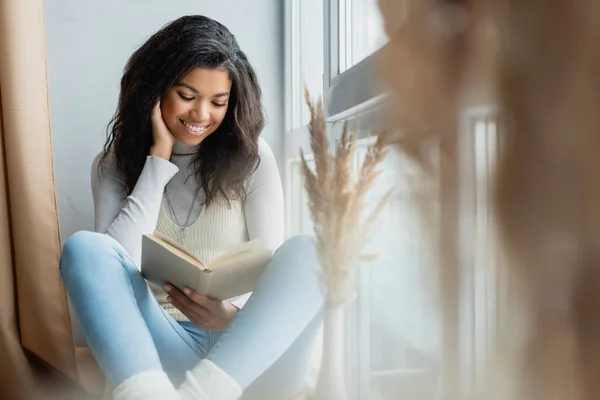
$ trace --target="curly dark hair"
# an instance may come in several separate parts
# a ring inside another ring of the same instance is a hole
[[[108,135],[100,165],[105,163],[110,152],[114,154],[118,171],[125,183],[128,196],[133,191],[153,142],[151,112],[154,105],[172,85],[196,67],[228,70],[232,84],[228,109],[223,121],[217,130],[203,140],[193,160],[197,180],[206,194],[205,201],[206,207],[217,198],[223,198],[228,202],[240,199],[244,204],[247,198],[245,183],[260,161],[258,150],[258,138],[265,121],[260,88],[257,77],[244,52],[240,49],[234,36],[225,26],[205,16],[184,16],[168,24],[148,39],[128,60],[121,81],[120,95],[117,109],[107,128]]]

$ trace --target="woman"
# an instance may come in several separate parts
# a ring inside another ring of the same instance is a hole
[[[252,67],[231,33],[222,24],[202,16],[185,16],[171,23],[155,34],[132,55],[125,69],[117,112],[111,123],[104,151],[93,161],[92,178],[96,232],[78,232],[65,243],[60,272],[95,359],[107,377],[116,399],[238,399],[244,391],[245,396],[261,398],[289,398],[302,388],[319,319],[322,300],[316,273],[318,263],[314,247],[308,238],[298,237],[283,243],[283,195],[275,159],[267,144],[258,138],[264,123],[260,88]],[[220,302],[191,291],[184,293],[169,285],[151,290],[139,272],[142,235],[157,231],[179,242],[203,261],[208,261],[237,245],[256,238],[276,251],[253,295]]]

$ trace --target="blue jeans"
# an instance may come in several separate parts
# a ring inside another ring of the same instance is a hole
[[[316,335],[320,327],[323,298],[319,282],[318,261],[313,241],[305,236],[294,237],[285,242],[275,253],[253,294],[225,332],[209,332],[190,323],[176,321],[162,309],[139,271],[120,244],[108,235],[83,231],[75,234],[65,243],[60,264],[61,274],[74,310],[79,318],[85,336],[99,366],[113,389],[126,379],[141,372],[163,369],[177,386],[185,379],[185,371],[192,369],[201,359],[207,358],[236,380],[244,392],[243,398],[289,398],[301,389],[308,370]]]

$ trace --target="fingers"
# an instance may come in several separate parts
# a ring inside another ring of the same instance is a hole
[[[177,298],[173,296],[168,296],[167,300],[182,313],[191,321],[196,325],[201,326],[203,321],[201,317],[195,312]]]
[[[193,323],[198,326],[203,327],[209,327],[210,323],[212,322],[212,318],[211,314],[199,307],[194,308],[177,298],[170,296],[168,298],[169,302],[186,316]]]
[[[193,322],[197,324],[210,322],[214,317],[209,310],[191,299],[185,294],[178,289],[170,285],[166,285],[164,289],[169,294],[168,301],[177,308]]]
[[[152,117],[155,118],[161,117],[162,119],[161,107],[160,109],[161,103],[160,98],[155,104],[152,110]]]
[[[203,305],[198,304],[191,299],[177,288],[173,288],[167,291],[172,299],[183,305],[189,309],[199,313],[200,314],[205,314],[209,311],[202,306]]]
[[[220,302],[216,301],[212,299],[207,296],[200,294],[188,288],[183,291],[188,297],[190,299],[194,302],[209,310],[215,310]]]
[[[236,315],[239,309],[230,303],[223,302],[198,293],[191,289],[186,288],[182,291],[172,285],[168,284],[162,288],[169,294],[168,301],[185,315],[191,322],[200,327],[207,330],[218,331],[224,331]]]

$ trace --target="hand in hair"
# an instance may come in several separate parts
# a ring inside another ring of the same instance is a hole
[[[160,99],[153,108],[151,118],[153,134],[153,145],[150,150],[150,155],[160,157],[169,160],[171,155],[172,149],[176,139],[167,127],[162,117],[160,105]]]

